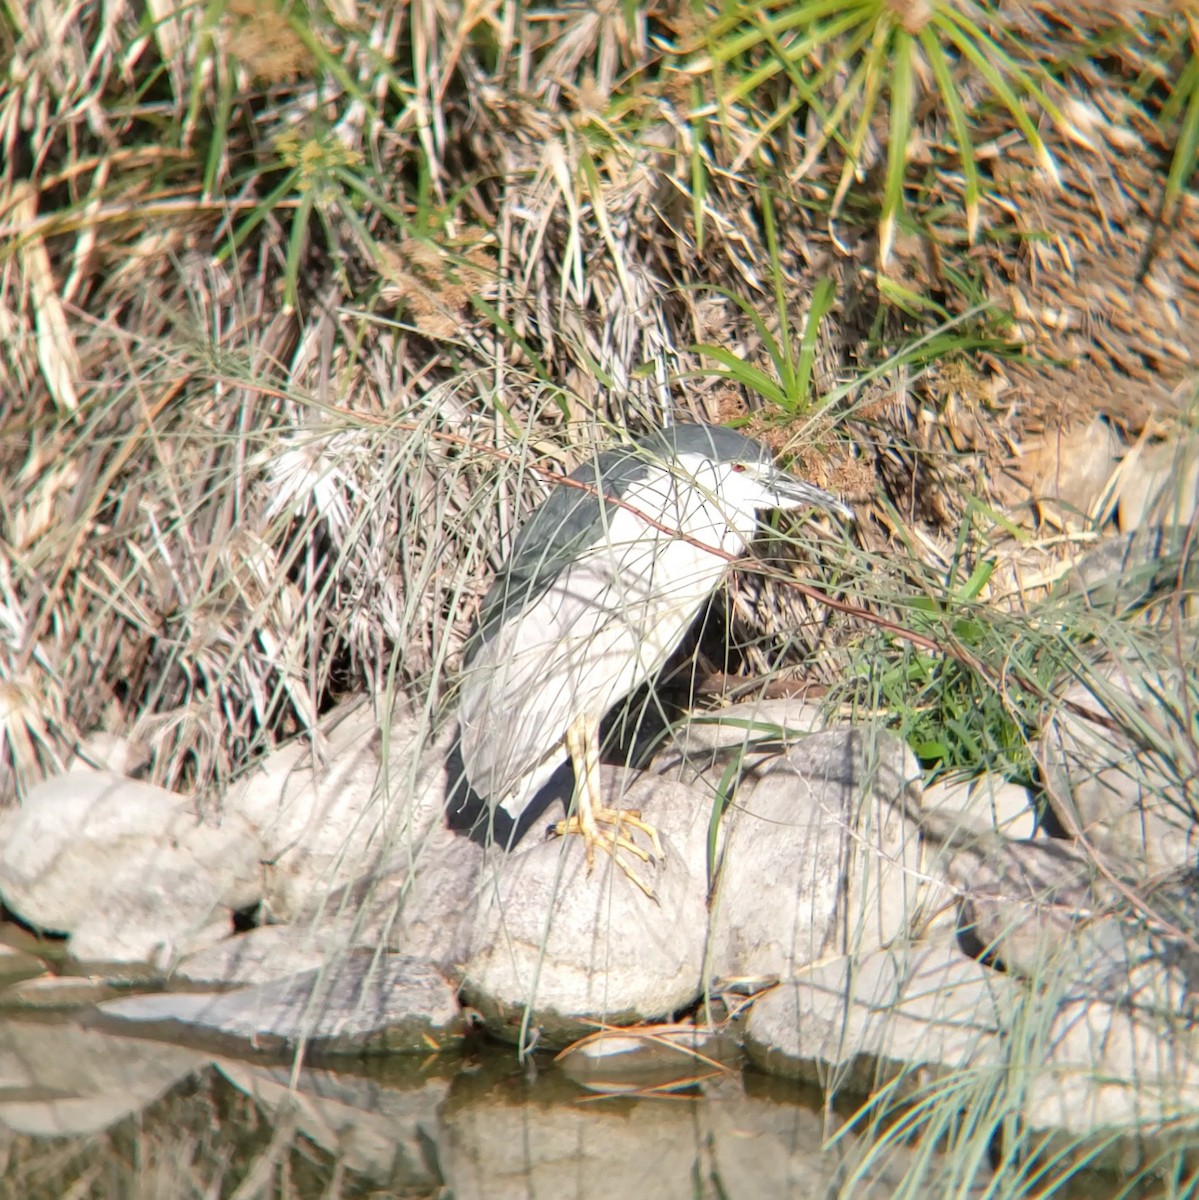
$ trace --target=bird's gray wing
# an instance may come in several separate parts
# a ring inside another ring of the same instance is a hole
[[[605,451],[585,462],[567,477],[581,486],[558,483],[519,531],[508,558],[482,602],[478,624],[469,637],[463,654],[466,665],[495,633],[504,620],[511,619],[542,596],[562,570],[599,539],[603,526],[601,518],[601,494],[610,510],[637,480],[647,475],[651,460],[644,446],[626,446]]]

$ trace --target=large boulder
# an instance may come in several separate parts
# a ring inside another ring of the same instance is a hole
[[[331,958],[326,965],[262,985],[216,994],[192,993],[155,993],[108,1001],[97,1007],[103,1021],[121,1027],[176,1038],[219,1039],[222,1045],[237,1045],[244,1051],[293,1053],[303,1045],[310,1054],[357,1057],[367,1053],[428,1053],[457,1039],[462,1031],[455,990],[432,964],[406,956],[363,952]]]
[[[650,777],[637,782],[621,797],[622,771],[605,772],[606,802],[636,809],[657,828],[666,857],[662,862],[630,862],[654,896],[647,895],[602,851],[589,872],[582,840],[574,836],[524,845],[513,853],[493,852],[486,860],[477,886],[480,898],[462,974],[464,999],[480,1012],[492,1033],[510,1040],[536,1035],[545,1044],[560,1045],[592,1029],[596,1020],[620,1025],[665,1016],[694,1002],[701,992],[707,930],[706,881],[703,869],[707,819],[699,812],[703,797],[685,786]]]
[[[1193,808],[1193,781],[1184,766],[1193,752],[1187,731],[1186,666],[1178,661],[1166,665],[1129,658],[1097,666],[1088,682],[1075,683],[1065,691],[1038,747],[1049,802],[1062,828],[1106,854],[1142,863],[1145,876],[1190,866],[1199,850],[1199,828]],[[1189,643],[1182,656],[1194,661],[1195,647]]]
[[[885,1081],[908,1078],[913,1085],[929,1075],[944,1075],[963,1068],[996,1067],[1003,1059],[1004,1030],[1017,997],[1019,984],[963,954],[951,932],[940,932],[926,941],[874,950],[863,955],[846,955],[802,969],[756,1002],[746,1024],[745,1042],[751,1061],[769,1072],[853,1092],[868,1093]]]
[[[453,736],[452,728],[434,732],[423,713],[399,703],[390,721],[381,721],[371,703],[350,702],[322,723],[320,739],[298,741],[271,754],[226,794],[221,809],[239,816],[253,827],[263,848],[265,913],[276,922],[290,921],[371,872],[404,849],[419,844],[441,820],[447,795],[446,758]]]
[[[607,803],[636,809],[660,831],[665,860],[631,864],[653,893],[652,900],[602,853],[589,874],[579,838],[522,844],[514,853],[491,851],[475,884],[453,904],[431,888],[446,913],[445,945],[458,945],[468,929],[462,972],[464,996],[497,1035],[512,1038],[536,1035],[555,1045],[578,1036],[598,1021],[619,1024],[665,1017],[697,1001],[715,977],[784,976],[829,953],[869,950],[901,934],[920,887],[920,843],[908,809],[919,803],[918,770],[902,743],[885,733],[838,730],[806,736],[761,723],[757,706],[729,711],[699,737],[670,749],[625,791],[623,771],[606,771]],[[433,858],[444,879],[453,877],[444,858]],[[416,929],[420,922],[401,915],[398,928]],[[746,746],[749,728],[763,737]]]
[[[33,927],[68,935],[71,955],[84,962],[144,964],[163,971],[184,955],[229,935],[234,911],[255,905],[261,897],[260,846],[252,827],[235,813],[211,820],[199,820],[189,799],[153,785],[102,772],[78,770],[35,785],[21,805],[0,818],[0,892],[7,906]]]
[[[920,801],[919,768],[905,744],[883,731],[869,728],[830,730],[789,741],[781,751],[741,758],[734,777],[717,762],[703,773],[713,790],[725,787],[728,807],[719,844],[719,878],[712,902],[711,963],[716,974],[724,977],[765,976],[789,977],[808,964],[838,953],[865,953],[902,935],[915,908],[921,885],[921,844],[916,820]]]

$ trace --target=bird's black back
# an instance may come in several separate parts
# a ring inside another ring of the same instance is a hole
[[[718,426],[685,423],[649,434],[628,445],[605,450],[579,466],[566,478],[581,485],[557,484],[517,534],[507,560],[483,599],[479,621],[467,642],[463,658],[466,666],[495,633],[503,620],[519,613],[545,593],[557,575],[596,540],[603,526],[601,495],[610,520],[624,495],[649,472],[651,465],[665,463],[684,454],[700,454],[717,462],[770,461],[767,447],[734,431]]]

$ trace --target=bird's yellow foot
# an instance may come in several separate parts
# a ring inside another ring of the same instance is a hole
[[[623,855],[631,855],[642,862],[664,859],[664,853],[656,828],[642,820],[638,810],[599,808],[573,814],[555,825],[554,832],[558,837],[576,833],[584,839],[589,873],[593,867],[596,846],[609,854],[617,866],[651,899],[655,898],[652,889],[643,881]],[[648,840],[652,849],[646,850],[633,841],[631,834],[639,830]],[[612,826],[612,832],[601,831],[600,825]]]

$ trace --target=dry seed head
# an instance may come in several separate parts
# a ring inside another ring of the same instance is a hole
[[[714,424],[722,425],[731,420],[746,416],[750,412],[745,398],[737,389],[730,387],[722,387],[704,399],[704,406],[708,414],[708,420]]]
[[[418,239],[407,239],[394,246],[379,243],[373,248],[377,268],[384,281],[382,292],[383,299],[403,306],[418,329],[432,338],[451,338],[459,332],[471,299],[482,287],[494,270],[487,252],[478,246],[468,254],[466,263],[451,261],[438,247]]]
[[[847,501],[866,502],[873,497],[878,482],[873,465],[858,459],[846,457],[830,463],[825,484]]]
[[[927,25],[932,15],[932,8],[928,0],[888,0],[888,6],[895,15],[901,27],[909,34],[915,36]]]
[[[284,11],[267,0],[230,0],[225,9],[228,52],[244,65],[256,80],[269,84],[285,83],[314,73],[316,63],[309,48],[293,29]]]

